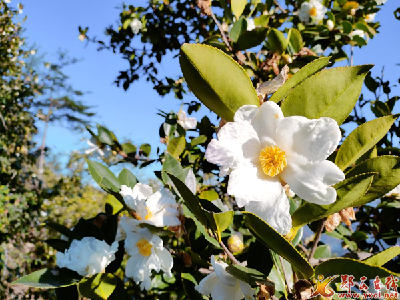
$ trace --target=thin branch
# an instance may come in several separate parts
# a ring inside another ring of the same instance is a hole
[[[39,175],[38,178],[43,181],[44,166],[45,148],[47,132],[53,105],[53,99],[51,99],[48,114],[45,121],[45,126],[43,135],[42,139],[42,143],[40,147],[40,155],[38,163],[38,171]]]
[[[287,13],[287,11],[279,4],[278,0],[274,0],[274,2],[283,13]]]
[[[350,62],[350,66],[353,66],[353,58],[354,54],[353,56],[354,52],[354,47],[355,46],[351,45],[351,51]]]
[[[304,245],[303,245],[299,243],[297,246],[298,247],[307,255],[305,256],[309,256],[309,252]]]
[[[5,121],[2,114],[1,113],[0,111],[0,118],[2,122],[3,126],[7,131],[8,129],[6,125]]]
[[[233,51],[231,45],[229,43],[224,31],[223,30],[221,25],[217,19],[211,8],[210,6],[210,8],[211,16],[216,24],[221,34],[222,38],[224,42],[228,48],[231,53]]]
[[[229,250],[222,241],[219,241],[220,246],[222,247],[224,251],[233,262],[235,264],[241,265],[240,264],[240,263]]]
[[[285,271],[283,260],[281,256],[279,256],[280,261],[282,268],[283,273],[285,280],[287,290],[288,294],[291,294],[291,290],[289,286],[289,278],[287,277],[286,270]]]
[[[310,261],[312,259],[317,247],[317,245],[321,237],[324,227],[325,219],[322,219],[319,226],[319,229],[314,240],[313,245],[310,251],[308,259]]]

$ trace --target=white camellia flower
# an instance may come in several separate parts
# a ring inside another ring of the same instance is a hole
[[[135,19],[132,20],[130,24],[131,29],[134,34],[138,34],[141,29],[142,29],[143,25],[141,21],[140,20],[135,18]]]
[[[234,277],[228,273],[225,269],[228,265],[224,262],[220,261],[216,261],[214,255],[211,256],[211,261],[214,271],[201,280],[199,284],[195,288],[198,292],[204,295],[211,295],[213,300],[240,300],[244,298],[247,299],[254,299],[254,291],[248,283],[239,280]]]
[[[365,32],[362,30],[357,29],[357,30],[352,31],[349,35],[349,37],[353,38],[354,36],[358,36],[362,38],[366,37],[365,36]]]
[[[127,237],[125,241],[125,248],[127,252],[131,257],[129,258],[125,269],[127,277],[133,278],[136,283],[140,285],[141,289],[149,290],[151,287],[151,278],[150,278],[152,270],[156,272],[162,271],[166,272],[168,276],[172,276],[171,271],[173,264],[173,259],[168,250],[164,248],[162,239],[156,235],[154,235],[146,228],[142,228],[135,232],[127,232]]]
[[[276,229],[282,234],[287,234],[290,229],[289,203],[283,185],[288,184],[291,190],[301,198],[309,202],[322,205],[326,205],[335,202],[337,194],[335,189],[331,186],[345,179],[343,172],[333,163],[325,159],[337,148],[342,135],[335,120],[325,117],[311,120],[300,116],[284,117],[280,107],[275,103],[268,101],[259,106],[247,105],[243,106],[235,113],[234,122],[230,122],[223,126],[218,133],[218,140],[214,139],[208,145],[205,156],[208,161],[220,165],[220,176],[230,174],[227,191],[229,195],[234,195],[238,206],[255,213]]]
[[[251,31],[255,29],[256,28],[254,19],[250,18],[248,18],[247,21],[247,31]]]
[[[111,246],[104,241],[99,240],[93,237],[85,237],[80,240],[73,240],[69,248],[64,253],[60,252],[56,253],[57,264],[60,268],[64,267],[77,272],[80,276],[91,276],[103,272],[106,267],[115,259],[115,254],[118,249],[118,243],[114,242]]]
[[[375,19],[376,13],[372,13],[374,14],[369,14],[365,16],[365,20],[367,23],[371,23],[375,21]]]
[[[85,154],[87,155],[92,154],[93,158],[100,158],[104,156],[108,156],[111,152],[110,151],[106,149],[102,150],[98,144],[96,139],[93,137],[91,137],[90,140],[87,140],[87,144],[89,145],[89,148],[85,150]]]
[[[400,199],[400,185],[397,186],[391,191],[384,196],[386,197],[395,197],[396,199]]]
[[[375,0],[377,4],[377,5],[381,5],[387,2],[387,0]]]
[[[327,8],[322,4],[320,0],[311,0],[302,3],[300,10],[298,13],[300,19],[303,23],[308,24],[312,24],[316,25],[320,24],[324,17],[327,11]]]
[[[140,223],[148,223],[159,227],[170,226],[180,226],[178,205],[173,194],[168,189],[164,188],[154,193],[152,188],[148,185],[140,183],[137,183],[133,189],[125,185],[122,185],[120,194],[122,195],[127,205],[135,211],[136,215],[136,221]]]
[[[334,22],[331,20],[327,20],[327,26],[330,31],[334,29]]]
[[[188,117],[186,112],[182,109],[178,112],[177,117],[178,115],[178,119],[177,123],[181,125],[185,130],[191,129],[195,129],[197,125],[197,121],[196,118],[192,117]]]

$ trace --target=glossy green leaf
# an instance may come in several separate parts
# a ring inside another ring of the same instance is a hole
[[[214,200],[219,199],[219,197],[218,193],[214,190],[205,190],[200,193],[199,198],[204,199],[209,201],[213,201]]]
[[[69,246],[70,244],[69,242],[61,239],[48,239],[44,241],[46,242],[46,243],[58,251],[64,252]]]
[[[321,57],[323,58],[316,59],[311,62],[302,68],[298,71],[291,77],[271,96],[270,100],[277,103],[284,99],[292,90],[295,87],[314,74],[322,69],[328,65],[329,61],[329,57]]]
[[[307,202],[304,203],[300,208],[296,210],[292,216],[292,227],[299,227],[307,224],[313,221],[321,219],[348,207],[353,207],[357,200],[361,198],[369,190],[375,174],[366,173],[368,174],[362,174],[355,177],[349,178],[341,182],[334,186],[337,192],[337,199],[333,204],[327,205],[319,205]]]
[[[400,157],[390,156],[378,156],[380,157],[373,158],[363,162],[356,166],[348,172],[346,174],[346,178],[352,177],[362,173],[373,172],[377,173],[374,177],[372,184],[368,191],[364,196],[357,200],[354,206],[364,205],[369,202],[381,197],[393,189],[400,184]]]
[[[331,256],[331,249],[329,245],[321,245],[316,248],[313,258],[314,257],[316,259],[321,259],[330,258]]]
[[[383,251],[372,256],[362,261],[372,266],[376,266],[380,267],[388,262],[393,259],[400,255],[400,246],[396,246],[383,250]]]
[[[295,88],[287,97],[282,105],[282,110],[285,117],[297,115],[303,116],[313,120],[321,117],[330,117],[337,121],[339,125],[346,119],[354,107],[357,101],[363,85],[363,81],[367,73],[373,65],[364,65],[360,66],[332,68],[324,70],[307,79]]]
[[[227,229],[232,222],[234,214],[234,211],[230,210],[232,211],[220,212],[219,213],[213,212],[205,211],[209,223],[208,223],[211,228],[214,232],[216,232],[218,240],[221,241],[221,235],[224,230]]]
[[[196,146],[200,144],[202,144],[207,141],[207,137],[203,135],[200,135],[200,136],[193,139],[192,139],[190,143],[192,147]]]
[[[261,44],[265,41],[267,36],[268,30],[267,28],[257,28],[251,31],[246,31],[241,34],[234,45],[235,50],[240,51],[241,51],[255,47]]]
[[[244,10],[246,5],[247,5],[247,0],[231,0],[231,6],[232,12],[235,16],[238,19],[242,14]]]
[[[228,121],[232,121],[234,114],[238,108],[244,105],[254,105],[259,106],[259,101],[255,90],[250,79],[246,74],[243,68],[238,65],[233,59],[218,49],[206,45],[196,44],[185,44],[181,47],[180,60],[180,64],[185,78],[190,88],[199,100],[200,100],[210,109],[218,115]]]
[[[285,280],[279,272],[276,267],[274,265],[271,271],[268,276],[268,277],[275,285],[275,295],[276,297],[280,297],[281,295],[279,294],[287,295],[286,285],[285,284]]]
[[[185,149],[186,144],[186,140],[184,136],[180,136],[174,138],[169,141],[167,148],[168,153],[170,153],[173,157],[178,158],[182,154]]]
[[[46,222],[41,225],[43,225],[50,228],[55,230],[59,232],[63,235],[69,238],[73,238],[74,236],[71,230],[65,226],[57,223],[51,222]]]
[[[286,49],[288,45],[288,41],[282,32],[274,28],[273,28],[269,31],[268,36],[268,48],[273,52],[278,54],[282,54]]]
[[[118,193],[120,189],[120,185],[119,181],[111,171],[105,166],[97,162],[86,159],[88,166],[89,171],[94,180],[101,186],[103,185],[104,187],[104,182],[102,185],[102,182],[103,178],[107,179],[111,185],[113,191]]]
[[[98,125],[98,136],[97,136],[100,142],[108,145],[112,146],[116,140],[116,138],[114,134],[106,128]]]
[[[124,168],[120,173],[118,176],[119,181],[121,185],[125,185],[131,188],[133,188],[137,183],[137,179],[129,170]]]
[[[374,279],[376,276],[385,277],[395,274],[388,270],[384,268],[370,265],[362,261],[359,261],[348,258],[333,258],[328,260],[321,263],[315,267],[315,276],[323,275],[324,277],[338,275],[346,274],[350,274],[357,278],[364,276],[370,279]]]
[[[342,22],[343,32],[346,34],[352,33],[351,32],[353,29],[353,27],[351,23],[347,21],[344,21]]]
[[[238,265],[229,265],[226,269],[227,272],[236,278],[240,280],[248,283],[253,286],[257,286],[257,283],[261,283],[269,285],[274,288],[274,284],[268,281],[267,280],[267,276],[257,270]]]
[[[139,153],[144,156],[149,157],[151,152],[151,145],[146,143],[144,144],[142,144],[139,149]]]
[[[120,146],[122,146],[122,149],[125,153],[126,154],[131,157],[135,157],[137,150],[136,146],[135,146],[130,143],[124,143]]]
[[[302,273],[308,278],[313,276],[313,269],[306,259],[293,247],[291,243],[287,241],[284,237],[277,232],[265,222],[255,215],[251,213],[247,212],[243,212],[245,215],[245,224],[257,239],[288,261]]]
[[[192,274],[183,272],[181,275],[182,284],[185,291],[185,294],[192,300],[203,300],[203,298],[201,294],[195,290],[195,286],[199,285],[198,284],[196,280],[193,276]]]
[[[78,287],[81,294],[83,296],[93,300],[106,300],[113,292],[117,284],[117,279],[114,275],[107,273],[100,273],[89,278],[85,278],[80,282]]]
[[[246,19],[242,18],[240,18],[234,23],[229,33],[229,37],[233,42],[237,42],[241,34],[245,32],[247,28],[247,23]]]
[[[297,29],[293,28],[291,28],[288,33],[289,43],[289,49],[292,55],[299,52],[303,46],[304,44],[302,37],[300,33]]]
[[[364,154],[384,137],[394,122],[398,117],[398,115],[393,115],[384,117],[373,120],[363,124],[358,127],[352,132],[349,135],[342,144],[336,156],[335,163],[340,169],[344,170],[352,164],[356,162],[356,160]]]
[[[186,176],[184,170],[178,160],[168,153],[165,154],[165,159],[163,163],[163,171],[169,173],[170,173],[182,181],[185,181]],[[168,181],[163,178],[164,182],[167,183]]]
[[[55,268],[42,269],[20,278],[12,283],[13,285],[20,284],[32,287],[41,288],[55,288],[69,286],[77,283],[83,278],[76,273],[68,269],[55,267]]]

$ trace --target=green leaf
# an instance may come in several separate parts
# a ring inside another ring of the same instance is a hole
[[[143,155],[147,157],[149,157],[151,152],[151,145],[147,143],[143,144],[142,144],[139,149],[139,154]]]
[[[178,136],[180,137],[176,137],[170,140],[168,145],[167,148],[168,153],[169,153],[174,157],[178,159],[185,149],[186,144],[186,140],[184,136]]]
[[[229,265],[226,269],[227,272],[236,278],[240,280],[248,283],[253,286],[257,286],[257,283],[261,283],[269,285],[273,287],[274,289],[274,284],[268,281],[267,280],[267,276],[257,270],[238,265]]]
[[[219,199],[219,197],[218,193],[214,190],[205,190],[200,193],[199,198],[204,199],[209,201],[213,201],[214,200]]]
[[[321,245],[316,248],[313,258],[314,257],[316,259],[321,259],[330,258],[331,256],[331,249],[329,245]]]
[[[364,78],[372,65],[364,65],[360,66],[335,68],[324,70],[307,79],[295,88],[287,97],[282,106],[282,110],[285,117],[297,115],[303,116],[310,119],[316,119],[322,117],[330,117],[337,121],[339,125],[343,123],[354,107],[358,99],[363,83]]]
[[[348,34],[352,32],[353,28],[352,24],[351,23],[347,21],[343,21],[342,23],[343,31],[346,34]]]
[[[363,124],[355,129],[345,140],[340,147],[335,160],[335,164],[342,170],[344,170],[352,164],[360,157],[381,140],[387,133],[395,121],[398,117],[398,115],[390,115],[390,116],[379,118],[368,122]]]
[[[84,237],[94,237],[99,240],[104,240],[104,236],[103,233],[100,228],[93,224],[91,221],[81,218],[75,226],[72,232],[77,238],[75,239],[81,239]]]
[[[224,230],[227,229],[232,222],[234,214],[234,211],[229,211],[217,213],[213,212],[210,212],[205,210],[206,215],[208,220],[209,220],[209,225],[213,231],[217,233],[218,242],[219,241],[221,241],[221,235]]]
[[[72,231],[65,226],[57,223],[50,222],[46,222],[42,224],[42,225],[46,226],[59,232],[63,235],[69,238],[74,238]]]
[[[288,261],[302,273],[303,273],[305,277],[309,278],[313,276],[313,269],[306,259],[281,235],[277,232],[265,222],[255,215],[251,213],[247,212],[242,212],[245,216],[245,224],[257,239]]]
[[[195,286],[199,285],[198,284],[196,280],[193,276],[192,274],[183,272],[181,275],[182,284],[186,295],[192,300],[203,300],[203,298],[201,294],[195,290]]]
[[[231,6],[232,12],[235,16],[238,19],[242,14],[244,10],[246,5],[247,5],[247,0],[231,0]]]
[[[105,205],[105,211],[108,217],[115,214],[119,212],[123,209],[123,207],[122,203],[113,196],[112,195],[108,195]]]
[[[304,203],[300,208],[296,210],[292,216],[292,227],[298,227],[303,226],[313,221],[321,219],[348,207],[353,207],[357,200],[361,198],[369,190],[375,174],[366,173],[368,174],[363,174],[349,178],[335,185],[335,188],[337,192],[337,199],[333,204],[327,205],[319,205],[307,202]]]
[[[106,128],[98,125],[97,127],[98,129],[98,138],[101,143],[106,144],[112,146],[116,140],[116,138],[114,134]]]
[[[70,286],[57,288],[55,291],[55,292],[57,299],[58,300],[79,300],[79,295],[78,290],[76,285],[72,285]]]
[[[122,149],[125,153],[126,154],[131,157],[135,157],[137,150],[136,146],[135,146],[130,143],[124,143],[120,146],[122,146]]]
[[[378,253],[373,256],[369,257],[362,262],[364,262],[372,266],[375,266],[380,267],[388,262],[394,258],[400,255],[400,246],[396,246],[383,250],[382,252]]]
[[[364,276],[370,279],[374,279],[376,276],[385,277],[395,274],[388,270],[384,268],[375,266],[371,266],[364,262],[355,260],[348,258],[334,258],[323,262],[316,266],[315,271],[315,276],[322,275],[325,277],[343,274],[350,274],[357,278]]]
[[[44,241],[46,242],[46,243],[58,251],[64,252],[69,246],[70,244],[69,242],[61,239],[48,239]]]
[[[373,158],[363,162],[356,166],[348,172],[346,174],[346,178],[352,177],[362,173],[373,172],[377,173],[374,177],[372,184],[368,191],[364,196],[357,200],[354,206],[364,205],[369,202],[381,197],[393,189],[400,184],[400,157],[390,156],[382,156]]]
[[[371,109],[374,114],[378,117],[380,117],[387,116],[391,114],[391,110],[387,104],[378,100],[377,101],[373,101],[371,104]]]
[[[185,174],[184,170],[178,160],[168,153],[165,154],[165,159],[163,165],[163,171],[169,173],[170,173],[176,177],[180,180],[184,182],[186,177]],[[166,183],[169,181],[164,179],[164,182]]]
[[[291,91],[295,87],[314,74],[322,69],[329,64],[329,57],[321,57],[323,58],[316,59],[311,62],[302,68],[286,81],[284,85],[283,85],[271,96],[270,100],[277,103],[284,99]]]
[[[140,222],[139,227],[146,228],[148,228],[151,233],[160,236],[174,235],[174,232],[170,231],[167,227],[163,228],[164,227],[158,227],[154,225],[146,223],[141,223]]]
[[[119,192],[121,186],[118,180],[112,172],[105,166],[97,162],[86,159],[88,166],[89,171],[94,180],[98,183],[100,187],[104,187],[104,183],[103,178],[107,179],[108,181],[111,185],[111,190],[115,192]],[[107,188],[109,188],[108,185]]]
[[[304,44],[302,37],[300,33],[297,29],[293,28],[291,28],[288,33],[289,43],[288,48],[290,51],[292,55],[299,52],[303,46]]]
[[[120,173],[118,176],[119,181],[121,185],[125,185],[131,188],[133,188],[137,183],[137,179],[128,169],[124,168]]]
[[[200,136],[193,139],[192,139],[190,143],[192,147],[194,147],[200,144],[202,144],[207,141],[207,137],[203,135],[200,135]]]
[[[285,280],[281,275],[275,266],[274,265],[271,271],[268,276],[268,277],[275,285],[275,296],[280,297],[279,292],[283,294],[283,295],[287,295],[287,292],[285,283],[284,279]]]
[[[220,35],[215,35],[208,38],[203,41],[203,44],[209,45],[216,48],[220,49],[225,52],[229,51],[228,50],[228,48],[224,42],[222,42],[222,39]]]
[[[55,288],[69,286],[78,283],[82,277],[77,274],[77,273],[65,268],[60,268],[56,267],[54,268],[42,269],[20,278],[12,283],[11,285],[20,284],[32,287],[41,288]]]
[[[79,284],[79,291],[82,296],[89,298],[93,300],[106,300],[113,292],[117,284],[117,278],[113,274],[107,273],[101,273],[88,278],[84,278]]]
[[[247,27],[247,23],[246,19],[242,18],[238,19],[233,25],[229,34],[229,38],[234,42],[237,42],[241,34],[246,31]]]
[[[266,40],[268,29],[266,28],[257,28],[251,31],[246,31],[241,34],[234,45],[234,49],[238,51],[241,51],[255,47],[259,45]]]
[[[228,121],[233,121],[233,116],[237,109],[244,105],[254,105],[259,106],[259,101],[255,90],[250,79],[246,74],[245,70],[241,67],[230,57],[221,51],[210,46],[198,44],[185,44],[181,47],[180,60],[180,64],[185,78],[190,88],[199,100],[200,100],[210,109],[218,115]]]
[[[283,33],[278,30],[274,28],[273,28],[269,31],[268,36],[268,48],[273,52],[278,54],[282,54],[286,49],[288,45],[288,41],[283,34]]]

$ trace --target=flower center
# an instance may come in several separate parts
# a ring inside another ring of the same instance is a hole
[[[310,16],[314,16],[313,17],[317,16],[317,10],[314,6],[313,8],[311,8],[309,12]]]
[[[144,216],[145,220],[151,219],[153,216],[153,215],[149,208],[147,207],[146,206],[147,213],[145,217]],[[136,217],[137,220],[141,221],[143,218],[142,219],[141,215],[137,214]]]
[[[136,245],[138,247],[139,251],[139,253],[143,256],[149,256],[151,253],[152,246],[146,239],[142,239],[138,241]]]
[[[273,177],[281,173],[287,165],[287,161],[286,159],[285,152],[280,149],[279,147],[275,146],[268,146],[261,150],[259,158],[263,172],[267,175]]]

